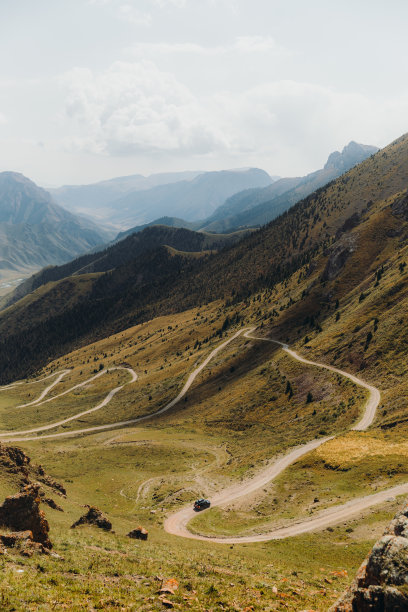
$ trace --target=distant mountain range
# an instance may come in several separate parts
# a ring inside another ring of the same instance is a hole
[[[79,212],[124,229],[151,222],[155,218],[170,214],[192,222],[207,217],[230,196],[247,188],[266,187],[274,181],[265,171],[255,168],[250,169],[230,170],[215,172],[190,172],[153,175],[146,178],[139,175],[114,179],[92,185],[78,186],[67,186],[49,191],[59,204],[74,212]]]
[[[114,178],[92,184],[78,185],[67,185],[57,188],[48,189],[56,202],[73,212],[103,219],[108,219],[112,213],[111,203],[133,192],[147,190],[160,185],[192,180],[203,172],[198,171],[186,172],[163,173],[151,175],[147,177],[139,174]]]
[[[331,153],[324,167],[303,177],[282,178],[273,182],[265,187],[251,188],[240,191],[228,198],[206,219],[194,222],[189,220],[171,217],[167,217],[169,225],[180,227],[188,227],[197,231],[206,231],[219,233],[235,231],[245,228],[259,227],[271,221],[302,199],[378,151],[378,147],[359,144],[352,141],[340,151]],[[142,225],[131,228],[119,234],[116,240],[146,227]],[[164,222],[162,218],[149,223],[149,225],[160,224]]]
[[[341,153],[337,151],[330,154],[326,164],[323,168],[300,178],[286,178],[279,180],[267,187],[237,194],[225,202],[201,227],[206,230],[219,232],[246,227],[260,226],[272,220],[287,210],[297,202],[328,183],[378,151],[378,147],[359,144],[353,141],[344,147]]]
[[[277,217],[303,198],[329,182],[378,151],[377,147],[351,142],[341,150],[330,154],[324,167],[303,177],[280,178],[271,176],[262,170],[255,168],[214,172],[190,172],[159,174],[149,176],[133,175],[81,186],[67,186],[50,190],[56,200],[71,211],[80,212],[111,227],[122,228],[114,241],[121,239],[150,225],[165,225],[219,233],[229,232],[251,227],[260,227]]]
[[[78,255],[106,242],[113,235],[92,222],[72,214],[55,203],[49,193],[21,174],[13,172],[0,172],[0,269],[22,271],[67,261]]]
[[[304,177],[284,178],[276,180],[262,170],[256,168],[215,172],[190,172],[153,175],[146,178],[140,175],[121,177],[92,185],[65,187],[53,191],[54,195],[73,209],[105,214],[105,219],[112,223],[112,229],[102,228],[96,221],[73,213],[58,205],[50,194],[19,173],[0,172],[0,270],[13,270],[23,275],[48,265],[62,264],[84,253],[94,253],[148,227],[156,225],[183,228],[196,231],[223,234],[262,226],[287,210],[297,202],[377,151],[375,147],[350,142],[341,152],[332,152],[323,168]],[[126,227],[117,236],[113,225]],[[230,241],[223,239],[217,242],[225,244]],[[136,219],[140,221],[135,226],[131,221]]]

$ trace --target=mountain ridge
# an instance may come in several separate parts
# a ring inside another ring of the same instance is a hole
[[[145,179],[143,185],[123,188],[123,184],[127,177],[114,179],[92,185],[80,187],[65,187],[58,190],[51,190],[61,205],[74,208],[90,215],[99,214],[100,219],[113,224],[125,230],[132,225],[140,225],[150,222],[156,217],[167,215],[186,217],[187,221],[191,221],[206,217],[212,210],[229,196],[247,187],[256,186],[264,186],[271,183],[273,179],[264,171],[256,168],[227,170],[209,172],[191,172],[154,175]],[[87,204],[86,197],[90,198],[91,205]],[[98,204],[95,209],[95,197]],[[118,191],[116,180],[120,186]],[[123,189],[125,193],[119,193]]]
[[[9,296],[5,296],[1,302],[5,309],[29,293],[50,282],[55,282],[70,276],[106,272],[125,265],[138,257],[142,257],[151,251],[163,246],[174,248],[179,255],[191,252],[200,253],[219,250],[240,240],[248,231],[238,232],[231,234],[212,234],[205,232],[195,232],[187,228],[171,227],[164,225],[147,226],[139,232],[130,234],[119,241],[115,241],[102,251],[87,253],[78,258],[59,266],[50,266],[36,273],[21,283]]]
[[[369,145],[362,145],[352,141],[340,152],[336,151],[330,154],[324,167],[303,177],[296,177],[278,178],[270,185],[266,187],[251,188],[239,192],[226,199],[210,216],[205,219],[194,221],[188,221],[178,218],[171,218],[171,225],[182,227],[189,227],[196,230],[223,233],[248,228],[260,227],[271,221],[302,199],[317,189],[323,186],[369,156],[377,152],[379,148]],[[136,226],[118,234],[116,240],[135,231],[140,231],[140,227]],[[161,218],[149,223],[151,225],[162,222]]]
[[[303,177],[285,178],[278,180],[270,186],[253,192],[245,197],[240,198],[240,193],[234,196],[221,207],[202,225],[202,229],[210,231],[226,231],[247,226],[259,226],[271,221],[280,214],[317,189],[328,183],[379,150],[378,148],[370,145],[363,145],[352,141],[340,151],[336,151],[330,154],[326,163],[322,169],[313,172]],[[234,213],[229,217],[222,214],[224,209],[235,208]]]
[[[55,203],[48,192],[20,173],[7,171],[0,173],[0,269],[22,270],[42,267],[51,263],[61,263],[104,242],[111,234],[100,228],[93,222],[73,215]]]

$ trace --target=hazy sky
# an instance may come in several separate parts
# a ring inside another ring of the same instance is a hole
[[[209,170],[255,165],[280,176],[302,175],[323,165],[329,153],[352,140],[382,147],[408,130],[407,28],[408,4],[405,0],[228,0],[0,0],[0,170],[17,170],[43,185],[91,182],[120,175],[191,169]]]

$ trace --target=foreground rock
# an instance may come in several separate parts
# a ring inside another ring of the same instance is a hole
[[[35,553],[42,553],[50,554],[50,550],[42,544],[33,540],[33,535],[31,531],[27,530],[28,531],[10,532],[0,535],[0,543],[6,548],[15,548],[19,550],[22,555],[30,557]],[[6,550],[2,550],[3,554]]]
[[[80,525],[86,524],[90,524],[95,525],[109,532],[112,528],[112,524],[106,516],[97,508],[93,506],[85,506],[88,508],[88,512],[78,519],[70,528],[75,528]]]
[[[140,525],[139,527],[133,530],[127,534],[127,538],[128,537],[135,539],[146,540],[148,539],[148,531],[142,527]]]
[[[21,449],[0,444],[0,466],[3,471],[13,475],[20,486],[24,485],[29,483],[29,477],[30,459]]]
[[[0,507],[0,524],[1,526],[21,532],[31,532],[33,541],[41,544],[47,549],[52,549],[52,544],[48,536],[49,530],[49,524],[45,517],[44,512],[40,510],[39,486],[31,484],[25,487],[21,492],[13,496],[8,496]]]
[[[358,571],[355,579],[348,590],[330,610],[330,612],[381,612],[402,612],[408,610],[408,504],[395,517],[381,538],[376,543]]]
[[[37,466],[32,463],[30,457],[22,450],[17,447],[9,446],[0,443],[0,471],[11,476],[14,485],[20,488],[26,485],[41,483],[45,485],[58,495],[64,497],[66,496],[66,491],[63,485],[52,478],[45,473],[44,468],[40,465]],[[39,495],[45,498],[46,492],[40,488]],[[48,503],[48,498],[43,500]],[[51,502],[50,507],[54,507]]]

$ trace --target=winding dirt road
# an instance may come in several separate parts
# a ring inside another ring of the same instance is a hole
[[[123,385],[112,390],[98,406],[74,415],[66,419],[54,422],[48,425],[21,431],[6,432],[0,433],[0,438],[4,438],[4,441],[10,442],[42,440],[52,438],[57,438],[84,434],[106,430],[136,424],[158,416],[168,411],[184,397],[196,378],[214,357],[241,334],[247,330],[241,329],[230,338],[214,349],[208,356],[189,376],[184,386],[178,395],[171,401],[162,408],[155,412],[131,419],[98,426],[57,433],[38,436],[27,437],[27,434],[37,433],[56,428],[66,423],[77,419],[85,415],[100,409],[108,404],[114,395],[123,388]],[[72,391],[77,388],[85,385],[108,371],[104,370],[91,378],[73,387],[58,395],[43,401],[52,401]],[[120,369],[128,370],[132,376],[130,383],[137,379],[137,375],[132,369],[118,366],[108,370]],[[40,398],[33,402],[35,403],[39,402]]]
[[[104,399],[98,405],[94,407],[53,423],[35,428],[19,431],[0,433],[0,437],[7,439],[4,441],[13,441],[34,440],[39,438],[37,437],[28,438],[25,434],[32,434],[56,428],[81,417],[94,412],[106,406],[111,400],[125,385],[120,385],[110,391]],[[69,370],[66,371],[59,376],[57,380],[44,391],[37,400],[31,402],[17,407],[20,408],[26,407],[31,405],[35,405],[39,406],[47,402],[53,401],[75,390],[88,384],[92,381],[106,373],[117,370],[123,370],[128,371],[131,376],[131,380],[127,384],[137,381],[137,375],[132,368],[121,366],[118,366],[103,370],[94,376],[81,383],[76,385],[57,395],[42,401],[46,392],[49,392],[61,379]],[[13,436],[25,436],[23,437],[15,437]],[[67,434],[72,432],[63,432]],[[51,436],[42,436],[45,437],[53,437]]]
[[[168,533],[188,538],[228,544],[266,541],[274,539],[280,539],[323,528],[345,520],[372,506],[385,501],[394,496],[408,493],[408,483],[376,494],[355,499],[341,505],[326,510],[312,518],[304,519],[285,528],[273,529],[264,534],[234,537],[210,537],[194,534],[188,530],[188,523],[196,514],[190,505],[185,507],[168,517],[164,524],[164,528]],[[230,488],[224,490],[212,498],[212,506],[222,506],[247,495],[263,487],[277,477],[290,465],[306,454],[333,438],[329,437],[314,440],[291,451],[260,472],[254,477]],[[252,340],[272,342],[281,346],[284,351],[299,362],[328,370],[340,374],[369,391],[369,396],[365,406],[363,417],[351,430],[364,431],[372,424],[381,398],[379,390],[354,375],[333,366],[311,361],[301,356],[283,343],[268,338],[252,336],[253,329],[245,331],[244,336]]]
[[[371,425],[375,417],[376,411],[381,399],[380,392],[377,388],[354,375],[330,365],[316,362],[309,360],[301,356],[285,344],[268,338],[256,337],[250,334],[254,329],[245,332],[244,336],[250,339],[271,342],[280,345],[286,353],[299,362],[328,370],[337,373],[369,391],[369,397],[365,406],[364,414],[361,420],[350,429],[358,431],[364,431]]]
[[[52,378],[58,374],[62,373],[63,371],[64,375],[70,371],[71,370],[63,370],[61,371],[57,371],[43,378],[37,380],[27,381],[21,381],[9,384],[10,385],[1,386],[0,388],[0,392],[2,391],[6,391],[12,389],[21,385],[32,384],[36,384]]]
[[[47,387],[40,395],[38,398],[27,403],[16,407],[18,408],[22,408],[33,405],[37,404],[59,383],[71,370],[67,369],[55,374],[59,374],[54,382]],[[40,380],[44,380],[50,377],[45,378]],[[39,382],[38,380],[34,382]],[[45,401],[50,401],[49,399]],[[53,399],[55,398],[50,398]]]
[[[369,396],[364,408],[363,418],[351,429],[363,432],[372,424],[380,401],[380,391],[354,375],[329,365],[311,361],[301,356],[283,343],[267,338],[252,336],[254,328],[238,330],[233,336],[216,347],[208,356],[189,376],[183,388],[175,398],[158,411],[128,420],[64,432],[30,437],[26,434],[40,433],[60,426],[100,409],[108,404],[124,385],[112,389],[100,404],[92,408],[51,424],[23,431],[0,433],[0,437],[13,442],[73,436],[132,425],[154,418],[168,411],[184,397],[196,378],[214,357],[241,334],[251,340],[272,342],[279,345],[291,357],[304,364],[326,369],[347,378],[356,384],[368,390]],[[196,515],[190,505],[169,516],[164,523],[164,528],[168,533],[188,538],[228,544],[258,542],[284,538],[319,529],[341,522],[373,506],[396,496],[408,493],[408,483],[374,494],[355,499],[341,505],[326,509],[312,518],[303,519],[283,528],[276,528],[262,534],[234,537],[208,537],[191,533],[188,529],[188,523]],[[212,498],[212,506],[222,506],[247,495],[263,487],[277,477],[290,465],[306,454],[333,438],[327,437],[313,440],[292,450],[272,463],[252,478],[223,490]],[[55,396],[44,400],[45,396],[56,386],[69,370],[55,373],[41,380],[45,380],[59,374],[58,379],[46,388],[36,400],[21,406],[39,405],[56,399],[94,380],[108,371],[119,369],[127,370],[131,375],[131,382],[137,381],[137,375],[132,369],[119,366],[102,371],[91,378]],[[16,383],[0,389],[4,391],[23,383]]]

